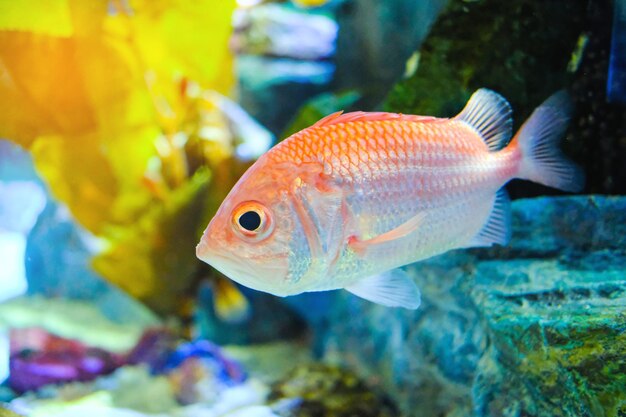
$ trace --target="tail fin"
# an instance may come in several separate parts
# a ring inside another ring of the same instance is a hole
[[[572,112],[572,104],[567,94],[563,90],[553,95],[537,108],[520,129],[513,140],[512,145],[518,144],[522,156],[519,171],[517,177],[566,191],[574,192],[582,190],[584,183],[584,174],[578,166],[564,156],[558,147],[558,143],[566,129]]]

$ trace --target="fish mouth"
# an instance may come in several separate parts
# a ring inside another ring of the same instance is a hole
[[[206,258],[206,254],[209,250],[208,245],[204,242],[204,238],[197,244],[196,249],[196,255],[199,259],[208,263],[205,259]]]
[[[240,284],[258,291],[266,292],[275,295],[283,295],[281,291],[274,288],[276,284],[283,282],[287,273],[287,254],[270,257],[266,255],[260,255],[246,258],[235,256],[222,248],[222,245],[218,243],[218,248],[213,248],[202,240],[196,247],[196,253],[197,257],[234,281]],[[259,261],[252,264],[247,261]]]

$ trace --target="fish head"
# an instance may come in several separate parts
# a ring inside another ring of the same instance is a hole
[[[310,254],[300,225],[289,198],[289,185],[294,175],[294,167],[275,167],[262,159],[255,163],[236,184],[227,196],[206,229],[196,249],[197,257],[238,283],[253,289],[281,296],[296,294],[303,291],[296,284],[310,260]]]

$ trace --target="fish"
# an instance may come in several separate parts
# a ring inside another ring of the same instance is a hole
[[[330,2],[332,0],[293,0],[293,3],[300,7],[307,8],[314,8],[323,6]]]
[[[453,119],[380,112],[334,113],[280,142],[259,158],[236,183],[208,225],[196,249],[197,257],[244,286],[282,297],[308,292],[344,289],[364,299],[389,307],[419,308],[420,294],[417,284],[401,267],[456,249],[507,244],[511,236],[511,205],[503,185],[516,177],[570,192],[581,191],[585,176],[578,166],[563,155],[557,144],[567,128],[573,106],[566,92],[557,92],[536,108],[516,134],[512,135],[512,108],[504,97],[491,90],[479,89],[471,97],[461,112]]]

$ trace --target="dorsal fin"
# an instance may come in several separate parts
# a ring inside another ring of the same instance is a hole
[[[328,126],[343,123],[362,121],[377,121],[400,120],[419,122],[427,122],[437,120],[437,118],[428,116],[404,115],[404,114],[381,112],[364,112],[360,111],[347,113],[341,111],[328,115],[317,122],[311,127],[317,127]]]
[[[507,100],[497,93],[487,89],[479,89],[472,95],[464,108],[455,118],[463,121],[473,127],[482,137],[488,146],[489,150],[494,151],[502,149],[509,141],[512,135],[512,127],[511,108]]]

